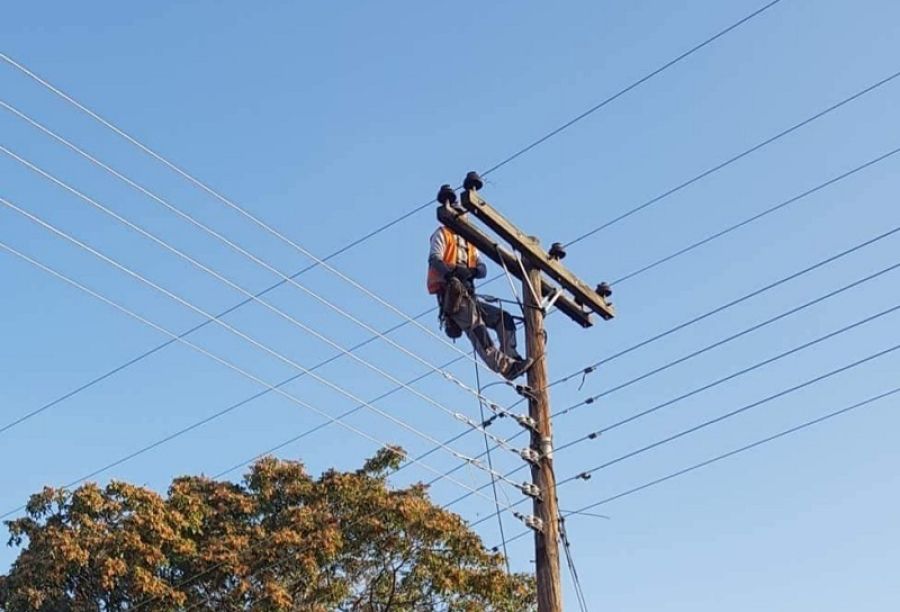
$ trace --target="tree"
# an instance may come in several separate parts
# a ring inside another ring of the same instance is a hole
[[[529,576],[505,574],[502,557],[488,551],[460,517],[431,503],[424,485],[392,490],[386,475],[402,462],[402,450],[381,450],[355,472],[327,471],[316,480],[297,462],[265,458],[255,463],[240,484],[187,476],[174,479],[165,497],[147,489],[121,482],[106,485],[86,484],[72,491],[47,488],[30,498],[25,517],[6,522],[10,532],[9,545],[22,548],[8,575],[0,577],[0,611],[210,610],[411,611],[432,610],[517,612],[533,609],[533,584]]]

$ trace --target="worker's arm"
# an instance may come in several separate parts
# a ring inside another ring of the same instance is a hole
[[[432,234],[430,242],[429,262],[429,266],[436,270],[441,276],[445,276],[451,271],[452,267],[447,265],[443,260],[443,255],[446,247],[444,237],[444,233],[439,229]]]
[[[479,254],[476,251],[476,266],[472,270],[472,279],[481,279],[486,277],[487,273],[487,269],[485,264],[482,260]]]

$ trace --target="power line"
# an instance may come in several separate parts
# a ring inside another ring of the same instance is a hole
[[[837,375],[845,372],[882,357],[900,349],[900,343],[815,377],[776,393],[689,428],[613,459],[560,482],[560,486],[564,484],[594,473],[628,459],[670,443],[685,436],[738,415],[774,400],[785,396]]]
[[[582,612],[588,612],[588,606],[582,585],[575,564],[573,555],[571,549],[571,543],[566,530],[564,516],[559,516],[560,536],[565,554],[567,563],[572,580],[577,599],[579,603],[579,607]]]
[[[183,338],[179,342],[221,364],[254,382],[269,388],[273,391],[295,403],[310,410],[352,432],[378,444],[380,448],[394,451],[395,447],[380,441],[366,432],[351,425],[306,402],[205,349]],[[132,318],[170,337],[178,337],[174,333],[93,290],[84,285],[4,243],[0,241],[0,248],[76,288],[109,305]],[[415,462],[425,469],[436,474],[441,473],[434,468],[414,458]],[[456,484],[466,490],[475,491],[472,487],[458,480],[450,479]],[[491,501],[489,497],[478,492],[479,496]],[[8,517],[13,511],[3,515]]]
[[[710,37],[649,73],[643,77],[594,106],[511,155],[482,173],[485,176],[499,169],[597,111],[613,101],[685,59],[776,5],[781,0],[774,0],[758,9]],[[2,53],[0,59],[3,59]]]
[[[681,357],[670,361],[657,368],[621,383],[603,392],[589,397],[558,412],[556,416],[565,414],[581,406],[590,404],[599,399],[668,369],[750,333],[758,330],[782,319],[832,298],[858,286],[900,268],[900,261],[848,284],[843,285],[832,291],[826,293],[742,330]],[[856,323],[835,333],[841,333],[858,325],[869,321],[869,318]],[[894,311],[893,308],[874,316],[876,318]],[[824,336],[823,339],[831,336]]]
[[[93,156],[16,108],[1,100],[0,106],[22,119],[34,127],[149,198],[190,224],[216,239],[252,262],[281,277],[284,281],[297,288],[321,303],[398,349],[428,366],[427,361],[390,339],[374,328],[283,272],[182,210],[168,201]],[[7,151],[8,154],[34,171],[84,199],[79,193],[34,165]],[[461,355],[477,364],[477,360],[430,330],[429,334],[435,337]],[[444,377],[470,392],[473,391],[447,372],[440,372]],[[251,300],[265,304],[258,295],[243,291]],[[407,323],[412,322],[421,327],[417,317],[407,318]]]
[[[900,225],[890,230],[858,244],[835,255],[822,260],[798,272],[791,274],[750,293],[681,324],[677,325],[666,332],[662,333],[622,351],[607,359],[603,363],[610,361],[676,331],[684,328],[751,298],[762,294],[785,283],[886,238],[900,232]],[[890,266],[846,286],[850,288],[877,277],[894,269],[897,266]],[[593,371],[599,363],[551,382],[550,387],[570,379],[578,373]],[[762,326],[758,324],[734,335],[734,339]],[[817,303],[836,294],[833,290],[824,296],[813,301]],[[573,409],[571,407],[551,415],[556,417]],[[458,465],[445,473],[452,474],[462,468]],[[452,438],[453,442],[464,436],[468,432],[464,432]],[[523,433],[519,432],[508,438],[511,442]],[[449,503],[453,504],[468,497],[463,496]],[[434,449],[418,456],[423,458],[434,451]],[[711,345],[706,350],[715,347]],[[481,458],[482,454],[475,457]]]
[[[805,268],[741,296],[693,318],[677,325],[618,352],[609,357],[597,361],[587,367],[576,371],[552,382],[551,386],[564,382],[579,374],[593,372],[598,367],[665,337],[735,306],[763,293],[796,279],[890,236],[900,232],[900,225],[889,230],[815,263]]]
[[[497,520],[507,572],[511,575],[510,561],[506,543],[505,531],[498,498],[497,481],[492,474],[490,481],[495,502]],[[481,384],[479,369],[474,368],[476,384],[479,394],[478,404],[482,423],[484,423],[486,418],[483,401],[480,399],[483,390]],[[483,438],[488,467],[492,470],[494,469],[489,438],[486,434]],[[473,354],[476,352],[473,347]]]
[[[815,186],[774,206],[769,208],[678,250],[653,262],[635,270],[614,281],[613,285],[619,284],[713,241],[717,239],[801,200],[851,176],[900,152],[900,148],[897,148]]]
[[[599,430],[593,431],[575,440],[559,446],[554,451],[558,453],[578,444],[592,440],[613,429],[703,392],[784,358],[888,315],[900,309],[899,305],[862,319],[768,358],[694,389]],[[845,290],[878,277],[887,272],[900,267],[898,263],[866,277],[843,288]],[[840,294],[831,293],[805,304],[810,305]],[[571,412],[572,408],[568,408],[553,414],[554,418]],[[466,499],[469,495],[464,495],[451,501],[448,505],[452,505]],[[521,466],[505,474],[509,477],[522,470]],[[761,325],[755,325],[748,329],[758,329]],[[797,307],[790,311],[797,312]],[[445,472],[452,474],[455,470]],[[733,337],[737,337],[743,334],[737,334]]]
[[[840,293],[861,283],[871,279],[878,275],[882,274],[894,269],[894,267],[889,267],[891,268],[884,269],[874,275],[864,278],[829,293],[814,301],[801,306],[784,313],[775,318],[759,324],[743,331],[722,341],[714,345],[710,345],[699,352],[704,352],[731,340],[751,332],[765,325],[797,311],[801,309],[812,305],[822,300]],[[310,430],[307,430],[300,434],[280,443],[274,447],[269,449],[263,453],[229,468],[217,476],[222,476],[251,462],[258,457],[275,451],[319,430],[328,424],[322,426],[318,426]],[[836,180],[841,180],[848,177],[853,173],[871,165],[884,158],[884,156],[881,156],[861,165],[855,169],[844,173],[838,177],[833,178],[826,182],[804,192],[807,195],[827,185],[833,185]],[[585,370],[578,370],[578,371],[566,376],[551,383],[551,387],[555,385],[570,379],[575,375],[583,372]],[[468,433],[468,431],[465,431],[445,441],[445,443],[453,443]],[[872,240],[875,241],[885,238],[900,230],[900,227],[899,227]],[[151,448],[157,446],[161,443],[178,436],[181,433],[175,432],[177,433],[157,443],[152,443]],[[363,343],[352,348],[349,350],[354,350],[374,340],[377,337],[373,336]],[[405,325],[405,321],[387,330],[382,333],[388,333]],[[205,420],[186,428],[188,432],[197,426],[201,425],[209,421]],[[437,449],[433,449],[421,455],[418,458],[425,458]],[[266,390],[245,401],[251,401],[257,397],[269,392]],[[565,409],[564,411],[556,413],[554,416],[558,416],[574,408],[574,406]],[[441,367],[443,369],[461,358],[457,358]],[[739,225],[745,225],[751,220],[758,217],[758,215],[750,219],[744,221]],[[700,353],[694,353],[681,359],[682,361]],[[327,363],[342,355],[337,355],[322,363]],[[101,470],[102,471],[119,464],[121,462],[117,462]],[[765,291],[765,289],[763,289],[748,295],[756,295]],[[389,392],[390,395],[402,387],[396,387]],[[490,280],[492,281],[496,280],[503,275],[499,274],[491,279]],[[136,453],[138,454],[150,449],[145,447],[145,449],[142,449]],[[663,369],[676,364],[669,362]],[[423,312],[418,316],[423,316],[431,311],[431,310]],[[678,254],[685,252],[691,248],[696,248],[694,247],[689,247],[688,249],[684,249]],[[510,440],[516,438],[520,434],[515,434]],[[870,244],[872,242],[863,243],[863,246]],[[4,432],[4,428],[0,428],[0,433]],[[631,275],[632,276],[641,273],[641,271]],[[586,369],[593,369],[593,365]],[[591,401],[598,399],[596,396]],[[319,366],[315,366],[311,369],[315,369]],[[586,399],[583,403],[589,403]],[[219,415],[215,415],[211,418],[215,418]],[[238,404],[241,405],[246,402],[242,402]],[[703,241],[708,242],[709,238]],[[486,455],[482,454],[479,458]],[[796,199],[801,196],[795,196]],[[670,255],[669,260],[673,258]],[[227,410],[222,413],[230,411],[226,409]],[[97,474],[92,474],[90,477]],[[891,153],[885,154],[890,155]]]
[[[900,393],[900,386],[839,410],[830,413],[746,445],[654,480],[570,512],[565,512],[566,516],[585,514],[589,511],[600,506],[647,489],[694,471],[792,434],[863,407],[868,406],[884,398]],[[531,533],[529,529],[509,538],[508,542],[513,542]]]
[[[776,4],[777,0],[768,4],[695,46],[691,49],[627,86],[608,98],[528,145],[482,173],[482,177],[490,174],[543,143],[625,94],[683,60]],[[0,59],[56,95],[164,164],[170,163],[131,136],[20,63],[0,51]],[[175,339],[170,339],[115,367],[46,404],[42,409],[46,409],[73,397],[175,343]],[[430,199],[339,248],[324,257],[322,261],[329,261],[365,242],[434,204],[436,200]],[[217,314],[216,319],[224,317],[254,301],[248,298],[241,301]],[[253,295],[260,297],[286,284],[283,278]],[[207,326],[212,321],[206,320],[178,335],[186,337]],[[312,263],[289,276],[294,279],[318,266],[318,263]]]
[[[560,481],[557,486],[562,486],[576,480],[584,480],[590,477],[593,473],[667,444],[705,428],[741,414],[779,398],[784,397],[798,391],[882,357],[900,349],[900,343],[888,348],[810,379],[714,418],[704,421],[699,424],[608,461],[595,467]],[[521,500],[512,506],[519,506],[527,500]],[[471,525],[475,526],[484,520],[480,519]],[[514,541],[512,537],[508,542]]]
[[[384,377],[401,386],[437,407],[438,403],[403,383],[380,368],[356,355],[324,335],[244,288],[148,231],[123,217],[102,204],[1,145],[0,151],[79,198],[108,216],[145,237],[223,283],[247,296],[302,330],[312,335]],[[291,281],[302,290],[327,306],[366,329],[374,333],[399,350],[427,366],[439,372],[446,378],[470,393],[478,393],[452,375],[431,363],[306,287]],[[448,409],[440,408],[464,423],[467,417]],[[492,401],[486,400],[492,409],[503,410],[499,405]],[[164,205],[183,216],[180,211],[166,204]],[[246,253],[251,259],[256,260],[255,256]],[[222,238],[228,244],[233,245],[229,240]],[[234,245],[242,253],[247,252]],[[215,235],[220,236],[213,231],[208,230]],[[192,220],[190,216],[183,215]]]
[[[640,343],[632,346],[605,359],[575,371],[551,382],[548,388],[567,381],[580,374],[584,378],[598,367],[653,342],[720,312],[790,280],[813,270],[834,260],[834,258],[829,258],[810,268],[751,293],[746,294],[740,298],[666,331]],[[815,186],[779,204],[679,251],[665,258],[667,262],[699,246],[759,219],[763,216],[808,196],[849,177],[900,152],[900,147],[874,158],[854,168]],[[900,230],[900,226],[890,231],[836,256],[841,257],[870,244],[894,234]],[[629,278],[642,273],[664,262],[661,260],[631,274]],[[518,400],[507,408],[511,410],[525,400]],[[659,371],[676,364],[672,363],[663,367]],[[655,371],[642,376],[645,378],[657,372]],[[463,432],[460,436],[454,437],[454,441],[467,433]],[[640,378],[625,384],[637,382]],[[685,359],[695,356],[690,354]],[[552,416],[559,416],[559,412]],[[514,439],[517,435],[509,439]]]
[[[71,481],[63,485],[63,489],[69,489],[137,457],[219,418],[264,395],[275,390],[268,387],[251,396],[148,444]],[[224,471],[212,476],[217,479],[287,445],[314,433],[333,423],[333,421],[325,421],[293,438]],[[359,404],[352,408],[338,415],[335,419],[340,420],[344,419],[363,409],[365,405]],[[298,373],[274,385],[274,388],[281,388],[303,376],[303,373]],[[380,401],[400,390],[399,386],[368,401],[371,403]],[[24,504],[1,515],[0,520],[24,509]],[[429,376],[433,373],[429,371],[411,380],[410,384]],[[326,365],[327,360],[309,369],[313,369]],[[403,465],[416,464],[413,462],[407,462]],[[447,366],[460,359],[456,358]]]
[[[876,89],[892,81],[899,76],[900,72],[895,72],[889,76],[861,90],[846,98],[772,136],[712,167],[614,218],[588,231],[568,242],[565,246],[571,246],[651,206],[681,190],[722,169],[809,124]],[[621,281],[614,281],[614,284]]]
[[[303,366],[269,347],[231,325],[217,319],[217,324],[241,339],[275,357],[284,363],[310,376],[319,382],[355,402],[364,404],[368,409],[431,443],[436,444],[461,461],[471,461],[474,466],[486,471],[489,469],[479,461],[466,456],[426,433],[421,431],[402,420],[378,408],[349,391]],[[131,277],[161,293],[180,304],[210,319],[213,315],[150,280],[38,217],[0,197],[0,203],[15,211],[60,237],[93,255]],[[521,485],[511,482],[516,488]]]
[[[0,151],[68,191],[112,218],[144,236],[213,277],[252,299],[304,331],[319,339],[394,383],[399,385],[431,404],[471,427],[480,427],[465,415],[447,408],[432,398],[407,385],[377,366],[353,353],[319,332],[261,298],[254,296],[251,292],[139,226],[131,222],[83,193],[19,156],[0,144]],[[377,334],[398,349],[440,373],[446,378],[466,390],[477,395],[475,391],[448,373],[399,344],[318,295],[305,287],[298,285],[306,292],[360,325]],[[18,212],[43,225],[41,221],[17,207],[12,207]],[[494,402],[486,400],[491,408],[498,412],[504,409]]]

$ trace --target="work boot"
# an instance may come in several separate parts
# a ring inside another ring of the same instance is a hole
[[[515,361],[511,364],[504,374],[505,378],[511,381],[516,379],[527,372],[531,368],[534,363],[534,358],[528,358]]]

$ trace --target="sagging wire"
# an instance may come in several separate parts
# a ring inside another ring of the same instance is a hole
[[[508,575],[512,575],[506,541],[504,525],[502,518],[498,494],[497,480],[492,472],[490,476],[492,490],[496,509],[496,513],[506,569]],[[476,386],[479,392],[478,400],[480,415],[484,426],[489,423],[485,418],[484,402],[481,398],[482,389],[479,369],[476,365],[475,374]],[[493,472],[493,463],[491,453],[491,444],[485,431],[484,441],[488,466]],[[473,356],[477,353],[473,347]]]
[[[571,543],[567,534],[565,523],[565,518],[560,514],[558,519],[560,540],[563,546],[567,563],[574,587],[580,610],[583,612],[588,612],[587,602],[575,564],[571,549]]]

